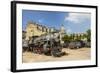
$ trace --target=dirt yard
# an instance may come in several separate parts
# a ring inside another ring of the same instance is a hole
[[[91,48],[85,48],[75,49],[71,49],[65,48],[61,51],[67,52],[65,53],[67,54],[61,57],[58,57],[48,56],[41,54],[42,55],[31,53],[33,52],[24,52],[23,55],[23,63],[27,63],[36,62],[42,62],[55,61],[62,61],[75,60],[84,60],[91,59]]]

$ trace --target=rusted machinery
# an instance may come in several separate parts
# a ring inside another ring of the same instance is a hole
[[[59,57],[65,54],[66,53],[62,52],[62,46],[61,46],[59,38],[51,37],[53,38],[49,37],[51,38],[42,37],[39,37],[35,38],[34,40],[34,38],[29,41],[28,40],[26,47],[25,45],[23,45],[23,49],[25,52],[26,49],[24,48],[27,48],[27,50],[32,52],[38,54],[50,55],[55,57]],[[24,41],[23,44],[24,44],[26,44],[24,42],[26,41]],[[31,43],[28,42],[32,41],[31,42]]]

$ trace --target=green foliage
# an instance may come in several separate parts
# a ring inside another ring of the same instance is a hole
[[[88,42],[92,41],[91,40],[91,30],[89,28],[85,33],[81,35],[82,34],[78,35],[80,34],[73,34],[67,35],[69,34],[63,35],[65,36],[61,39],[65,42],[76,41],[78,40],[87,39]]]
[[[64,42],[70,41],[70,37],[66,34],[62,39]]]
[[[87,41],[90,42],[91,42],[91,30],[89,29],[86,31],[87,35]]]

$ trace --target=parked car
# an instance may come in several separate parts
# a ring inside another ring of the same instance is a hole
[[[75,42],[76,48],[81,48],[82,47],[82,43],[80,42]]]
[[[85,41],[80,40],[76,41],[81,43],[81,47],[85,47]]]
[[[77,41],[72,41],[74,42],[70,42],[68,47],[71,49],[80,48],[82,47],[82,44],[81,43]]]
[[[76,47],[76,46],[75,42],[70,42],[68,47],[71,49],[77,48]]]

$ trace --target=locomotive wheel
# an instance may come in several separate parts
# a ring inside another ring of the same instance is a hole
[[[44,55],[50,56],[51,55],[50,52],[45,52]]]
[[[50,54],[54,57],[61,57],[61,53],[59,54],[55,53],[57,54],[52,54],[54,53]]]

